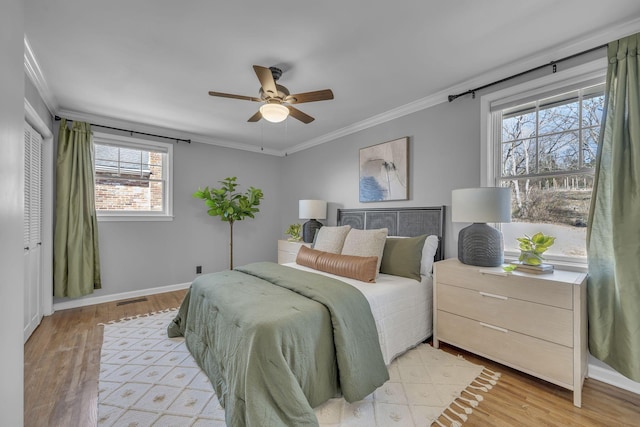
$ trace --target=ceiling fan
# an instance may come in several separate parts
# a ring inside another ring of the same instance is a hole
[[[263,118],[268,121],[276,123],[284,120],[290,115],[295,118],[306,124],[312,122],[314,118],[299,110],[291,105],[302,103],[334,99],[333,93],[330,89],[294,94],[292,95],[286,87],[276,83],[282,74],[282,70],[276,67],[264,67],[253,64],[253,68],[261,85],[259,92],[259,97],[254,97],[238,95],[209,91],[209,95],[214,96],[260,102],[264,103],[256,113],[248,119],[248,122],[256,122]]]

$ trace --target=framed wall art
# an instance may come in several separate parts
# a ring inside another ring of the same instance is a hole
[[[409,195],[408,188],[408,136],[394,140],[359,149],[359,202],[367,202],[402,200],[408,200]]]

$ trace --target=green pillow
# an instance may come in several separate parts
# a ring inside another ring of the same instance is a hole
[[[416,236],[418,237],[406,238],[395,238],[391,237],[387,238],[384,249],[380,269],[381,273],[410,278],[421,281],[420,271],[421,265],[422,252],[427,235]]]

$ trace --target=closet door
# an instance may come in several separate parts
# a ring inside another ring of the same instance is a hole
[[[41,292],[42,270],[42,142],[41,135],[25,122],[24,140],[25,144],[24,167],[25,171],[23,236],[24,250],[24,339],[25,343],[42,319],[42,297]]]

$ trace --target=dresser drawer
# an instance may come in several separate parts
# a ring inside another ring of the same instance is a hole
[[[444,311],[505,328],[528,335],[546,340],[569,347],[573,347],[573,312],[569,310],[551,306],[534,303],[500,295],[437,283],[438,308]]]
[[[489,324],[484,325],[480,322],[446,312],[438,310],[437,334],[439,339],[451,344],[497,361],[567,388],[573,389],[573,350],[567,347],[505,329],[501,331]]]
[[[450,264],[443,268],[439,268],[436,262],[436,277],[438,282],[485,292],[562,308],[571,310],[573,306],[572,299],[572,283],[553,281],[553,276],[560,273],[555,273],[548,275],[529,275],[515,272],[510,274],[503,274],[500,269],[485,269],[481,267],[474,267],[461,264]],[[538,280],[531,280],[533,276]]]

